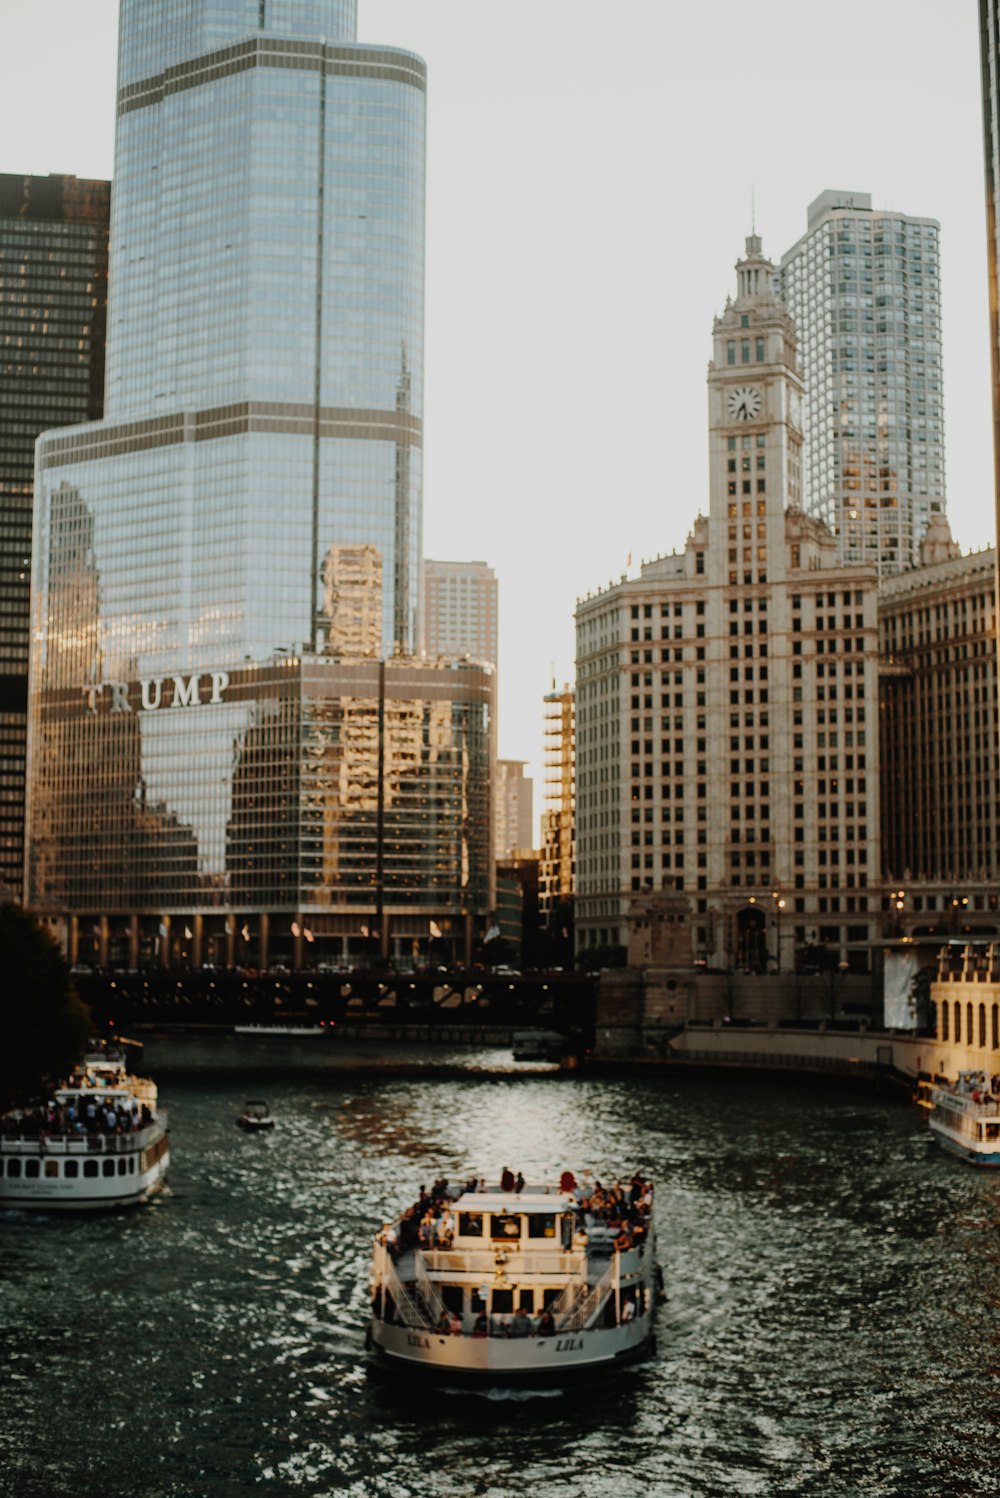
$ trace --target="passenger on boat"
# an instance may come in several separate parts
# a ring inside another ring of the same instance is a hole
[[[478,1315],[474,1323],[472,1334],[474,1338],[487,1337],[489,1334],[489,1320],[484,1308]]]
[[[525,1307],[520,1306],[508,1326],[506,1335],[516,1338],[527,1337],[532,1334],[532,1326]]]
[[[515,1184],[515,1178],[509,1167],[505,1166],[501,1172],[500,1181],[500,1190],[503,1192],[510,1192],[514,1190]]]
[[[514,1188],[515,1193],[519,1194],[523,1191],[525,1183],[525,1179],[522,1172],[519,1170],[515,1179]]]
[[[552,1312],[549,1307],[545,1307],[540,1314],[538,1323],[537,1334],[544,1337],[556,1335],[556,1329],[555,1320]]]

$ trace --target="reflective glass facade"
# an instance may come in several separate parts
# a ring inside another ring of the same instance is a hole
[[[0,553],[0,888],[8,898],[20,898],[22,886],[27,724],[32,506],[35,442],[40,432],[55,425],[92,420],[103,411],[105,329],[107,294],[110,182],[55,175],[43,177],[0,174]]]
[[[824,520],[837,535],[843,561],[874,561],[884,576],[919,565],[919,545],[932,516],[945,513],[945,491],[939,241],[939,225],[934,220],[872,209],[870,195],[827,191],[809,206],[807,234],[781,258],[780,292],[795,319],[804,384],[804,509]]]
[[[30,901],[89,913],[226,905],[234,898],[296,911],[319,895],[308,858],[312,708],[255,689],[287,660],[317,661],[327,673],[334,658],[407,655],[420,643],[425,68],[421,60],[400,50],[356,44],[352,0],[122,0],[105,420],[45,436],[37,459]],[[247,847],[269,849],[250,879]]]

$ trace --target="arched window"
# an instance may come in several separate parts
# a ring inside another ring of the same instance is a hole
[[[961,1044],[961,1007],[959,1002],[955,1000],[954,1007],[954,1040],[956,1044]]]
[[[998,1006],[995,1002],[992,1006],[992,1047],[994,1051],[1000,1050],[1000,1010],[998,1010]]]
[[[986,1045],[986,1011],[984,1003],[979,1003],[979,1044],[980,1048],[985,1049]]]
[[[966,1045],[970,1047],[973,1045],[973,1007],[970,1001],[966,1006]]]
[[[940,1038],[943,1043],[949,1041],[949,1027],[950,1009],[946,1000],[941,1003],[941,1033]]]

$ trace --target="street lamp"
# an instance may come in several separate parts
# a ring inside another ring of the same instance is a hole
[[[889,904],[890,912],[895,912],[892,922],[892,927],[894,934],[900,934],[902,930],[902,921],[901,914],[905,906],[905,890],[901,889],[891,891],[889,897]]]

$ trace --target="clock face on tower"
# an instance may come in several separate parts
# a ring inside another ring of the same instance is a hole
[[[727,407],[730,418],[739,421],[748,421],[754,419],[759,415],[761,408],[761,395],[759,389],[754,386],[737,386],[729,392],[727,398]]]

